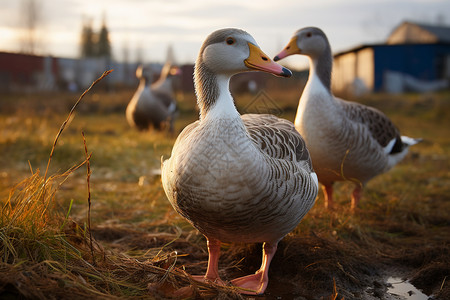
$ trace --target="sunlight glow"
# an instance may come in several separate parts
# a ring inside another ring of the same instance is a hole
[[[399,0],[380,3],[376,0],[370,0],[363,3],[355,0],[334,0],[312,1],[300,0],[270,1],[251,1],[233,0],[221,2],[212,2],[204,0],[193,0],[188,2],[180,0],[99,0],[92,2],[80,0],[65,0],[57,1],[41,0],[42,19],[40,33],[39,49],[41,53],[67,57],[77,57],[79,53],[79,44],[83,22],[91,20],[94,30],[98,30],[105,20],[109,33],[115,59],[122,59],[124,48],[128,46],[131,57],[139,50],[145,57],[158,61],[163,61],[168,44],[172,44],[175,52],[180,56],[182,62],[194,62],[198,49],[206,36],[214,30],[225,27],[239,27],[252,34],[267,54],[274,55],[289,39],[295,30],[305,26],[319,26],[327,32],[334,51],[350,48],[361,43],[378,42],[387,35],[389,30],[403,20],[413,18],[422,12],[427,2],[427,15],[430,20],[450,7],[445,0],[426,1],[422,0],[411,1],[411,7],[399,13],[398,8],[404,4]],[[15,1],[9,0],[0,7],[0,51],[20,52],[22,45],[20,33],[16,28],[22,27],[20,5]],[[292,64],[298,65],[299,58],[292,59]]]
[[[2,43],[0,51],[10,51],[17,52],[18,48],[18,37],[19,33],[18,31],[8,27],[0,27],[1,45]]]

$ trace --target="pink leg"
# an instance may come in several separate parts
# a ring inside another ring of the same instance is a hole
[[[220,255],[220,248],[221,242],[217,240],[213,239],[207,239],[207,244],[209,255],[207,270],[204,276],[199,275],[195,276],[192,276],[195,280],[203,282],[207,281],[211,281],[219,284],[226,285],[220,278],[218,272],[218,263]]]
[[[269,281],[268,276],[269,267],[272,259],[277,249],[277,244],[272,244],[265,242],[263,246],[263,255],[262,264],[259,270],[254,274],[238,278],[231,281],[233,285],[247,290],[240,290],[239,292],[243,294],[255,295],[259,294],[263,294],[267,287]]]
[[[351,201],[351,211],[353,211],[353,212],[357,209],[360,199],[362,195],[362,187],[361,185],[357,185],[354,190],[352,194]]]
[[[322,187],[324,195],[325,203],[325,208],[328,209],[332,209],[334,205],[333,196],[333,188],[332,184],[328,185],[323,185]]]

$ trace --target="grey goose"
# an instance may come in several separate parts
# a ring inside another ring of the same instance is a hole
[[[174,209],[206,237],[209,254],[207,270],[205,275],[193,277],[198,280],[227,284],[219,277],[218,268],[221,242],[263,243],[263,255],[261,268],[254,274],[232,280],[231,284],[239,288],[240,292],[248,294],[263,294],[267,286],[269,266],[280,240],[293,230],[313,205],[318,192],[318,184],[305,143],[291,122],[271,115],[248,114],[242,116],[238,113],[229,90],[229,79],[236,73],[257,70],[288,78],[292,73],[274,62],[263,53],[251,35],[239,29],[223,29],[214,32],[208,36],[201,47],[195,66],[194,75],[195,88],[200,114],[199,120],[187,126],[178,136],[169,159],[164,161],[162,167],[162,183],[167,196]]]

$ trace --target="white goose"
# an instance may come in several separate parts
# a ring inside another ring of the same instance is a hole
[[[258,70],[286,77],[291,75],[290,71],[275,63],[263,53],[249,34],[239,29],[221,29],[210,34],[202,45],[195,67],[194,76],[196,93],[200,110],[200,120],[187,126],[178,137],[173,148],[171,157],[162,164],[162,183],[167,196],[176,211],[185,218],[207,238],[209,257],[206,275],[194,277],[202,281],[206,280],[224,284],[218,273],[218,263],[221,242],[243,242],[247,243],[264,242],[262,266],[255,274],[232,280],[233,285],[246,289],[243,293],[262,294],[267,287],[269,266],[279,241],[296,226],[313,205],[318,191],[317,177],[312,169],[309,155],[302,138],[291,122],[269,115],[250,114],[241,116],[236,109],[229,88],[230,78],[237,73],[253,70]]]
[[[139,66],[136,71],[136,75],[140,80],[139,86],[128,105],[126,111],[126,118],[131,127],[137,128],[139,130],[147,130],[152,127],[158,130],[164,129],[168,125],[169,131],[173,132],[173,125],[176,114],[176,102],[172,88],[172,77],[167,73],[162,73],[161,77],[157,82],[150,84],[153,75],[149,67]]]
[[[277,61],[292,54],[299,54],[308,56],[310,61],[310,71],[308,80],[300,100],[295,121],[295,127],[304,138],[311,155],[314,168],[317,173],[319,180],[323,185],[326,207],[333,207],[333,190],[332,186],[335,181],[349,180],[354,182],[356,186],[352,194],[351,206],[353,210],[357,207],[362,193],[362,189],[366,182],[375,176],[388,170],[404,158],[410,146],[416,144],[421,139],[414,139],[404,136],[400,136],[399,131],[386,115],[377,109],[334,97],[331,91],[332,54],[330,45],[326,36],[320,28],[308,27],[297,31],[288,44],[273,60]]]

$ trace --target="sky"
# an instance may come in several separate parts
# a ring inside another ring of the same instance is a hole
[[[172,47],[177,63],[194,63],[201,45],[208,34],[219,28],[232,27],[244,29],[254,37],[264,52],[273,58],[287,43],[294,32],[302,27],[311,26],[319,27],[327,34],[334,53],[346,50],[365,43],[376,43],[383,42],[392,30],[403,21],[407,20],[425,23],[450,25],[450,0],[274,0],[227,0],[223,1],[203,0],[34,0],[38,5],[38,21],[35,35],[38,39],[36,50],[37,54],[74,58],[80,54],[80,39],[83,21],[91,20],[94,30],[99,30],[104,17],[109,32],[113,50],[113,56],[116,60],[134,62],[140,57],[145,62],[164,62],[168,47]],[[24,2],[31,0],[0,0],[0,51],[17,52],[23,50],[24,20]],[[305,62],[299,61],[298,56],[287,60],[288,65],[298,66]]]

